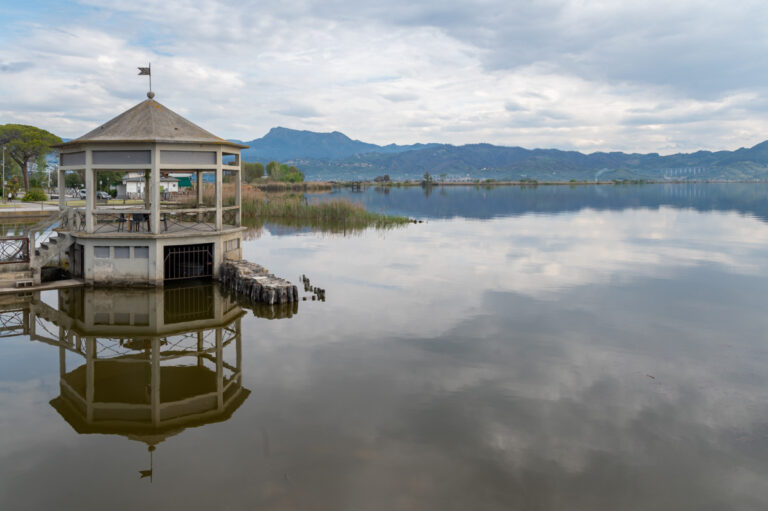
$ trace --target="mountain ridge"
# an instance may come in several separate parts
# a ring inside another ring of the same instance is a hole
[[[252,147],[243,151],[243,160],[267,162],[273,160],[294,164],[303,170],[309,179],[331,180],[370,179],[387,173],[393,179],[419,179],[425,172],[447,179],[477,180],[490,179],[584,180],[601,179],[768,179],[768,141],[730,151],[700,151],[662,156],[657,153],[626,153],[618,151],[586,153],[570,150],[500,146],[487,143],[456,145],[435,143],[403,145],[391,144],[383,146],[352,139],[339,131],[323,133],[274,127],[262,138],[243,143]]]
[[[297,130],[281,127],[273,127],[263,138],[242,142],[250,147],[242,151],[243,159],[247,161],[276,160],[281,161],[287,159],[304,158],[335,159],[373,152],[386,153],[400,152],[427,147],[431,144],[420,144],[404,145],[390,144],[383,146],[352,139],[339,131],[327,132],[316,132],[305,130]]]

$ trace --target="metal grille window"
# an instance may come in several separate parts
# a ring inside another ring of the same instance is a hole
[[[114,248],[114,257],[117,259],[125,258],[129,259],[130,257],[130,247],[124,246],[117,246],[115,247]]]
[[[164,247],[164,280],[172,280],[202,278],[209,278],[213,276],[213,243],[205,244],[170,246]]]
[[[97,258],[109,258],[110,256],[110,247],[106,246],[95,246],[94,249],[94,257]]]
[[[134,258],[139,259],[148,259],[149,257],[149,251],[148,247],[144,246],[145,247],[134,247]]]

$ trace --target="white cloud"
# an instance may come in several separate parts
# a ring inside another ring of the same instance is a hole
[[[615,150],[669,153],[701,149],[735,148],[760,142],[768,125],[764,120],[764,71],[751,60],[765,49],[752,1],[725,6],[710,2],[620,4],[613,2],[411,2],[378,3],[316,2],[170,2],[86,0],[72,5],[67,31],[57,30],[54,19],[16,27],[22,34],[0,49],[0,115],[2,120],[37,124],[64,136],[78,136],[142,99],[146,83],[136,75],[135,67],[151,60],[157,99],[221,136],[247,140],[261,136],[276,125],[321,131],[339,130],[354,138],[378,143],[432,141],[460,144],[482,142],[530,147],[554,147],[586,151]]]

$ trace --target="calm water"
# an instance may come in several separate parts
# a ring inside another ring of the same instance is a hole
[[[303,273],[328,292],[326,302],[308,300],[287,308],[247,307],[210,286],[147,291],[67,290],[2,301],[3,336],[0,340],[0,509],[307,509],[330,510],[466,509],[577,510],[760,510],[768,508],[768,254],[767,191],[764,185],[504,189],[392,190],[387,195],[370,190],[357,197],[380,209],[426,218],[426,222],[387,232],[368,231],[348,236],[266,229],[245,245],[245,256],[294,281]]]

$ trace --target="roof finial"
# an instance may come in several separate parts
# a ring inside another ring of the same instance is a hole
[[[151,79],[151,62],[150,64],[149,62],[147,67],[138,67],[139,72],[138,75],[147,75],[149,78],[149,93],[148,91],[147,96],[150,100],[154,97],[154,93],[152,92]]]

